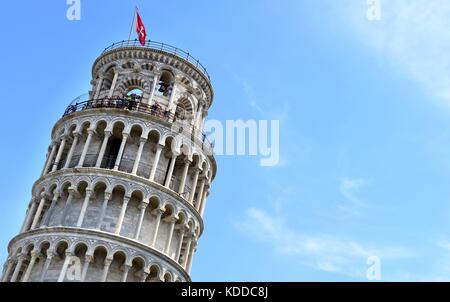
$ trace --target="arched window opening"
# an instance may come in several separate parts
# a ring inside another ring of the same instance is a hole
[[[192,114],[193,110],[191,103],[186,99],[184,99],[179,101],[176,108],[175,115],[178,120],[184,120],[192,118]]]
[[[156,93],[158,96],[169,97],[172,89],[173,83],[173,76],[170,72],[166,71],[164,71],[161,75],[161,76],[156,86]]]
[[[108,90],[111,88],[113,80],[115,73],[115,65],[112,65],[105,71],[104,75],[104,79],[102,85],[102,90]]]
[[[127,92],[126,96],[132,100],[133,101],[137,102],[141,102],[143,94],[143,90],[139,88],[132,88]]]
[[[113,169],[119,152],[122,141],[123,135],[122,135],[124,127],[124,123],[118,122],[120,123],[115,124],[113,128],[113,134],[111,138],[109,139],[107,147],[105,151],[105,155],[101,167],[104,168],[109,169]]]

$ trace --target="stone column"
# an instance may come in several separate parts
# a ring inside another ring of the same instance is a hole
[[[143,200],[139,206],[140,211],[140,215],[134,238],[135,240],[139,240],[145,213],[147,205],[148,207],[148,202],[144,201]]]
[[[64,167],[65,168],[69,168],[70,163],[72,159],[74,151],[78,143],[80,134],[78,132],[74,132],[74,138],[68,154],[66,160]]]
[[[106,258],[104,262],[104,266],[102,276],[101,282],[106,282],[109,269],[110,266],[113,260],[114,259],[109,258]]]
[[[101,225],[103,221],[103,220],[106,210],[108,202],[110,199],[112,195],[112,193],[111,192],[107,192],[105,191],[104,195],[104,199],[101,211],[99,217],[98,223],[97,225],[97,229],[99,230],[101,229]]]
[[[183,258],[182,266],[185,270],[187,267],[187,265],[190,252],[191,244],[191,243],[193,239],[193,233],[189,233],[187,243],[185,249],[185,255],[184,253]]]
[[[129,134],[127,133],[123,133],[123,137],[119,151],[117,157],[114,168],[115,171],[118,171],[121,161],[123,155],[127,140]]]
[[[82,271],[81,278],[80,282],[84,282],[86,277],[87,273],[90,263],[92,263],[93,259],[93,255],[87,254],[85,255],[85,259]]]
[[[126,282],[129,270],[130,270],[131,266],[130,264],[126,264],[126,262],[123,266],[123,272],[121,280],[121,282]]]
[[[161,220],[161,217],[164,212],[164,211],[159,208],[158,208],[154,210],[152,214],[156,215],[156,222],[155,227],[153,231],[151,242],[151,246],[154,247],[156,242],[157,236],[158,233]]]
[[[21,281],[22,282],[28,282],[30,276],[36,260],[37,259],[39,255],[37,251],[33,250],[31,252],[31,258],[26,271]]]
[[[100,168],[103,160],[107,145],[110,137],[111,137],[112,133],[111,131],[105,131],[104,133],[104,137],[99,154],[97,160],[95,167],[98,168]]]
[[[204,217],[204,213],[206,205],[206,200],[209,193],[209,184],[208,186],[207,184],[206,189],[203,196],[201,204],[200,213],[201,217]]]
[[[185,164],[183,172],[182,177],[178,191],[179,194],[184,194],[185,184],[188,173],[189,166],[190,164],[190,160],[185,160]]]
[[[118,217],[118,221],[115,232],[116,235],[120,235],[120,233],[125,215],[128,203],[131,197],[129,196],[124,196],[123,202],[119,218]]]
[[[52,172],[57,170],[59,164],[66,144],[66,137],[64,136],[61,141],[55,161],[53,165]]]
[[[57,282],[63,282],[65,278],[65,276],[67,272],[68,267],[70,263],[72,255],[73,255],[72,252],[68,251],[66,251],[65,254],[65,260],[62,268],[58,279]]]
[[[192,204],[193,204],[195,194],[198,181],[198,177],[199,177],[200,170],[196,167],[193,181],[191,189],[191,192],[189,198],[189,203]]]
[[[44,219],[43,224],[41,224],[41,227],[46,227],[49,225],[51,217],[53,214],[54,209],[60,196],[60,193],[55,190],[53,198],[50,206]]]
[[[15,268],[12,276],[10,282],[15,282],[17,281],[18,275],[22,267],[22,265],[25,259],[25,255],[20,254],[18,257],[18,261]]]
[[[90,145],[90,143],[92,139],[93,133],[94,135],[94,130],[92,129],[88,129],[87,132],[88,132],[88,136],[86,140],[85,144],[83,148],[82,153],[80,157],[79,163],[78,163],[77,167],[83,167],[86,155],[87,155],[88,149]]]
[[[73,195],[74,195],[76,191],[74,187],[69,187],[69,192],[61,217],[60,224],[61,226],[64,225],[68,210],[71,205],[73,199]]]
[[[44,192],[41,196],[41,199],[38,208],[34,217],[33,222],[31,226],[31,230],[33,230],[36,228],[44,206],[46,201],[45,193]]]
[[[2,278],[2,282],[7,282],[8,277],[10,274],[12,270],[14,264],[14,260],[10,258],[8,258],[7,262],[7,266]]]
[[[94,190],[90,188],[86,188],[86,195],[84,200],[76,226],[79,228],[81,228],[85,215],[87,208],[89,204],[89,201],[92,195],[93,191]]]
[[[200,120],[203,109],[203,105],[201,105],[199,104],[197,112],[195,117],[194,126],[195,127],[198,129],[199,127],[199,120]]]
[[[108,98],[111,98],[113,95],[117,81],[119,73],[117,69],[115,69],[114,72],[115,72],[113,80],[111,85],[110,90],[108,94]]]
[[[49,267],[52,260],[54,256],[53,250],[52,249],[48,249],[50,250],[47,250],[47,254],[46,261],[45,261],[41,276],[40,278],[40,282],[42,282],[44,281]]]
[[[166,180],[164,186],[165,184],[165,187],[170,189],[170,186],[173,173],[176,161],[178,154],[177,154],[173,152],[172,155],[170,164]]]
[[[174,81],[171,93],[170,100],[169,98],[168,110],[171,110],[175,99],[176,91],[177,87],[177,83]]]
[[[41,176],[46,175],[50,167],[51,163],[56,151],[57,145],[57,143],[55,142],[52,143],[52,148],[43,171],[42,170]]]
[[[179,263],[179,260],[181,252],[183,242],[185,234],[185,229],[184,224],[183,227],[182,225],[178,231],[180,236],[180,240],[179,240],[174,260],[178,263]]]
[[[191,243],[191,250],[189,254],[189,259],[187,265],[186,271],[190,274],[192,267],[193,257],[195,253],[197,242],[198,241],[194,241],[192,245]]]
[[[144,268],[142,274],[140,282],[146,282],[146,280],[149,274],[150,274],[150,270],[149,272],[148,268]]]
[[[163,146],[162,146],[158,144],[157,147],[153,164],[150,175],[149,179],[150,181],[154,181],[154,179],[156,172],[160,157]]]
[[[94,99],[98,99],[101,89],[103,82],[103,76],[101,76],[100,75],[99,80],[97,84],[96,91],[94,97]]]
[[[33,198],[32,197],[31,204],[31,208],[29,208],[26,219],[23,226],[21,233],[22,233],[29,230],[31,226],[32,221],[34,217],[37,205],[37,200],[36,200]]]
[[[164,220],[169,223],[169,237],[167,238],[166,243],[164,248],[164,252],[167,256],[169,254],[173,236],[175,225],[178,219],[174,216],[171,216],[167,218]]]
[[[132,172],[133,175],[136,175],[138,170],[139,165],[141,158],[144,146],[147,140],[147,138],[141,137],[140,139],[140,143],[136,158],[134,164]]]
[[[196,210],[199,212],[200,210],[201,203],[203,196],[204,189],[205,185],[205,178],[202,178],[202,179],[199,186],[200,190],[197,196],[197,199],[195,205]]]
[[[158,81],[159,75],[157,74],[155,74],[153,80],[152,86],[149,99],[148,102],[148,104],[152,104],[153,99],[156,88],[157,83]]]

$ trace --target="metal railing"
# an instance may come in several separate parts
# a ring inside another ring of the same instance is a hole
[[[164,110],[156,104],[150,105],[139,102],[131,98],[123,97],[113,97],[111,98],[107,98],[95,99],[84,101],[78,102],[76,101],[71,103],[66,109],[63,115],[64,117],[73,113],[91,109],[105,108],[109,108],[126,110],[139,112],[151,115],[160,119],[164,120],[168,122],[176,122],[176,116],[172,113],[170,111]]]
[[[201,71],[203,75],[205,75],[210,81],[210,77],[206,69],[206,67],[201,64],[199,60],[193,57],[190,53],[168,44],[149,40],[146,41],[145,45],[141,45],[139,41],[137,39],[133,40],[124,40],[120,42],[114,43],[108,47],[103,50],[102,54],[115,49],[130,47],[146,48],[151,49],[163,51],[169,53],[178,57],[183,60],[187,61]]]

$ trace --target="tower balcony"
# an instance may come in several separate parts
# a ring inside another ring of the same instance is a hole
[[[178,121],[182,121],[183,117],[178,115],[177,113],[173,113],[163,108],[156,103],[151,105],[143,103],[139,97],[128,96],[120,97],[115,97],[95,99],[89,99],[89,94],[84,94],[73,100],[67,107],[63,114],[63,117],[69,116],[77,112],[81,112],[98,109],[116,109],[131,112],[141,113],[145,115],[148,115],[158,120],[172,124]],[[195,129],[193,125],[191,131],[191,139],[196,142],[211,155],[215,145],[208,139],[206,134],[199,129]]]

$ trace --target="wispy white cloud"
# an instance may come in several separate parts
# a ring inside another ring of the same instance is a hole
[[[397,70],[404,73],[421,85],[425,92],[450,107],[450,1],[446,0],[387,0],[381,0],[382,6],[382,20],[369,22],[366,17],[366,1],[348,1],[337,1],[335,5],[337,15],[341,17],[345,26],[370,48],[379,55],[389,60]]]
[[[235,224],[238,229],[244,233],[265,243],[270,245],[276,253],[295,258],[300,264],[307,265],[317,270],[342,274],[347,276],[364,278],[367,268],[366,261],[369,256],[377,256],[384,260],[408,258],[414,256],[411,252],[403,248],[393,247],[376,247],[366,246],[354,240],[343,239],[332,235],[312,234],[306,234],[286,225],[284,219],[277,211],[269,213],[263,210],[255,208],[248,209],[246,217],[240,222]]]
[[[360,178],[355,178],[343,177],[340,181],[339,187],[339,191],[344,198],[345,199],[338,204],[338,209],[343,213],[354,216],[361,214],[361,209],[368,206],[367,202],[362,200],[358,195],[359,191],[363,188],[367,186],[372,184],[371,180]]]
[[[343,178],[342,178],[340,182],[339,189],[340,193],[347,199],[353,203],[357,205],[363,205],[364,203],[363,201],[356,196],[356,193],[363,187],[371,183],[370,182],[370,181],[360,178],[356,179],[345,177]]]
[[[254,97],[254,92],[251,86],[245,81],[241,81],[242,86],[246,97],[249,103],[249,104],[253,109],[262,114],[264,111],[261,107],[256,100],[255,95]]]

